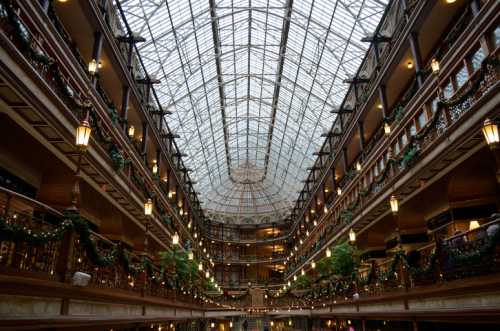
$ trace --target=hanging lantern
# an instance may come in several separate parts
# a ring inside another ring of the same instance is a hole
[[[152,214],[153,207],[153,203],[151,199],[149,198],[144,204],[144,214],[147,216],[151,216]]]
[[[431,62],[431,67],[432,71],[434,74],[438,74],[440,70],[440,65],[439,61],[435,58],[433,58]]]
[[[331,257],[331,251],[328,247],[326,250],[326,257],[329,258]]]
[[[133,138],[135,134],[135,128],[132,124],[128,129],[128,134],[129,138]]]
[[[303,268],[301,271],[301,275],[304,276],[305,275],[305,271]]]
[[[82,150],[84,150],[87,148],[89,141],[91,132],[91,128],[88,121],[86,120],[82,120],[76,130],[76,146]]]
[[[349,232],[349,240],[352,244],[353,243],[356,241],[356,235],[353,229],[351,228]]]
[[[494,146],[494,147],[498,145],[500,141],[499,136],[499,134],[498,125],[489,119],[487,118],[484,122],[482,130],[484,136],[487,143],[490,147]]]
[[[392,195],[390,199],[390,202],[391,210],[393,213],[397,213],[399,209],[399,205],[398,200],[395,195]]]
[[[210,272],[207,270],[205,274],[205,276],[207,279],[210,278]]]
[[[407,67],[408,69],[412,69],[413,67],[413,62],[412,61],[408,61],[407,63]]]
[[[362,169],[362,167],[360,162],[358,161],[356,164],[356,169],[359,173]]]
[[[296,281],[297,281],[297,277],[298,276],[294,275],[293,280]]]
[[[156,159],[155,161],[154,159],[152,168],[152,172],[155,176],[158,172],[158,167]]]
[[[193,260],[194,259],[194,255],[193,251],[189,251],[188,254],[188,260]]]
[[[480,227],[480,225],[478,221],[476,220],[472,220],[474,221],[470,221],[469,226],[469,231],[475,230],[476,229]]]
[[[316,264],[313,260],[311,263],[311,268],[314,270],[316,268]]]
[[[179,243],[179,236],[177,232],[172,236],[172,244],[174,245],[178,245]]]
[[[96,60],[94,59],[93,59],[89,62],[88,67],[88,71],[93,77],[97,72],[98,68],[98,64]]]
[[[339,186],[337,189],[337,194],[339,197],[342,193],[342,190]]]
[[[198,264],[198,271],[203,271],[203,266],[201,262]]]
[[[388,135],[391,133],[391,128],[389,124],[389,123],[386,122],[384,125],[384,132],[387,136]]]

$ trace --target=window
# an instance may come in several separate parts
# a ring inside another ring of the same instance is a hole
[[[393,147],[394,155],[400,154],[399,153],[400,151],[399,144],[400,143],[396,142]]]
[[[385,167],[384,160],[382,157],[379,161],[379,167],[381,171],[383,171]]]
[[[450,82],[444,87],[443,91],[443,95],[445,99],[449,99],[454,93],[454,89],[453,86],[451,82]]]
[[[482,48],[479,48],[473,55],[471,59],[471,64],[474,71],[478,70],[481,66],[481,64],[485,57],[485,54]]]
[[[425,111],[423,111],[419,114],[418,118],[418,122],[419,128],[423,128],[426,125],[427,121],[427,116]]]
[[[408,135],[404,134],[400,137],[400,141],[401,147],[402,147],[406,146],[407,142],[407,136]]]
[[[415,122],[413,122],[410,126],[409,131],[411,136],[415,136],[417,132],[417,130]]]
[[[460,88],[466,83],[468,79],[468,74],[467,69],[464,65],[459,72],[455,76],[457,87]]]
[[[497,26],[495,30],[494,29],[493,38],[493,43],[495,48],[496,48],[500,47],[500,26]]]
[[[439,98],[435,98],[431,103],[431,109],[434,114],[437,111],[438,107]]]

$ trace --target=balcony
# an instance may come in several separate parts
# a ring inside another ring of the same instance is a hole
[[[46,16],[38,2],[28,3],[16,2],[16,7],[8,0],[0,3],[4,15],[0,18],[6,54],[19,59],[19,70],[24,71],[34,85],[47,92],[55,115],[32,107],[33,115],[40,121],[34,121],[24,112],[25,120],[29,123],[68,158],[69,163],[77,164],[77,155],[70,153],[73,128],[88,112],[92,133],[89,150],[82,168],[83,173],[96,180],[101,187],[106,187],[115,200],[133,215],[132,221],[145,226],[142,205],[146,198],[154,195],[155,216],[150,228],[157,242],[169,242],[172,234],[177,230],[183,238],[192,238],[188,228],[189,218],[194,215],[190,210],[190,202],[181,197],[181,192],[171,199],[167,199],[173,179],[166,183],[153,173],[151,166],[144,158],[142,151],[136,148],[137,142],[126,135],[121,124],[117,119],[116,107],[110,104],[110,98],[97,79],[95,88],[91,86],[93,78],[88,75],[85,62],[53,10]],[[174,165],[173,154],[180,154],[171,143],[168,149],[164,143],[158,140],[167,164]],[[56,136],[47,135],[47,127],[58,128]],[[150,113],[143,111],[146,121],[154,123]],[[168,134],[167,130],[164,126],[162,132],[156,132],[158,137],[163,134]],[[176,170],[174,166],[170,173],[174,179]],[[181,202],[184,209],[178,207]],[[182,183],[179,176],[177,182]]]
[[[334,235],[334,240],[345,234],[352,225],[356,231],[366,226],[370,208],[375,206],[382,210],[380,196],[387,196],[387,192],[395,189],[394,185],[398,180],[407,178],[409,173],[414,175],[416,170],[429,165],[429,153],[438,156],[433,151],[445,141],[446,137],[455,136],[454,132],[463,132],[472,126],[471,118],[474,118],[476,125],[482,120],[476,114],[479,108],[493,98],[498,90],[499,69],[498,64],[498,46],[494,46],[488,57],[482,57],[478,64],[474,58],[478,52],[471,47],[478,38],[491,39],[493,27],[489,25],[489,19],[481,16],[482,25],[473,25],[471,19],[458,22],[454,34],[456,39],[447,41],[436,52],[442,56],[439,75],[427,76],[417,94],[414,90],[413,83],[409,85],[407,93],[403,93],[401,102],[397,104],[401,114],[396,117],[396,108],[393,112],[390,135],[384,134],[382,126],[369,144],[369,153],[364,156],[364,163],[361,171],[354,170],[353,175],[345,177],[341,180],[342,195],[336,198],[334,204],[319,220],[319,226],[314,228],[296,263],[291,263],[290,274],[304,265],[322,249],[334,241],[326,239]],[[495,15],[495,5],[491,2],[483,8],[484,15]],[[487,107],[483,114],[483,121],[485,116],[494,117],[498,115]],[[455,63],[467,63],[465,76],[463,67],[459,68]],[[426,70],[430,73],[430,62]],[[426,158],[425,165],[420,161]],[[463,38],[469,42],[464,45]],[[469,50],[464,50],[466,44]]]
[[[185,290],[173,287],[169,277],[154,260],[142,252],[131,251],[118,242],[110,240],[91,230],[87,221],[76,214],[62,213],[49,206],[5,188],[0,187],[0,266],[1,273],[0,282],[1,292],[30,297],[37,297],[34,302],[54,308],[53,299],[61,304],[60,308],[47,311],[45,317],[60,314],[59,309],[66,315],[78,314],[79,309],[89,309],[92,305],[101,306],[105,304],[113,312],[113,302],[119,301],[133,315],[147,307],[150,317],[158,315],[158,309],[163,310],[173,307],[183,310],[199,309],[203,302]],[[4,298],[11,301],[13,314],[19,314],[22,309],[14,296]],[[64,301],[68,294],[72,298],[68,303]],[[98,309],[89,314],[100,315]],[[84,302],[87,308],[79,307]],[[122,313],[116,310],[117,316]]]

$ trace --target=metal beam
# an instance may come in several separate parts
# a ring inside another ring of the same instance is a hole
[[[271,121],[268,132],[268,139],[264,165],[264,177],[267,176],[268,169],[269,163],[269,156],[271,151],[271,147],[274,128],[275,123],[279,97],[280,90],[286,51],[288,38],[291,19],[293,0],[287,0],[286,9],[286,14],[284,17],[283,26],[280,45],[278,71],[277,69],[276,81],[273,96]]]
[[[218,85],[220,107],[222,119],[224,135],[224,139],[226,158],[228,175],[231,176],[231,163],[230,159],[229,150],[228,138],[229,136],[226,123],[225,101],[224,84],[223,79],[223,75],[220,58],[221,51],[220,48],[220,40],[219,33],[218,20],[215,9],[216,7],[215,0],[209,0],[210,8],[211,22],[215,57]]]

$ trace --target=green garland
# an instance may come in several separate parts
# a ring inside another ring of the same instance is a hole
[[[117,172],[121,172],[130,161],[131,160],[126,160],[123,154],[115,144],[113,144],[109,149],[108,153],[113,163],[114,167]]]
[[[44,246],[51,242],[55,242],[62,241],[66,233],[73,230],[77,233],[80,240],[80,244],[84,251],[86,256],[93,265],[97,267],[108,267],[120,261],[125,271],[130,274],[136,276],[146,270],[149,276],[153,276],[152,264],[148,259],[144,258],[140,265],[135,265],[130,262],[129,253],[122,249],[119,245],[115,246],[107,255],[102,255],[99,251],[95,242],[91,237],[91,233],[88,222],[78,214],[70,213],[66,213],[65,218],[56,228],[50,231],[33,231],[22,225],[18,224],[11,224],[0,216],[0,241],[23,242],[31,246]]]
[[[13,30],[14,36],[19,45],[19,48],[31,59],[39,63],[47,66],[53,63],[53,59],[39,50],[34,48],[32,45],[32,40],[29,35],[28,30],[21,21],[18,16],[13,7],[13,4],[11,0],[1,0],[0,4],[5,12],[9,23]]]

